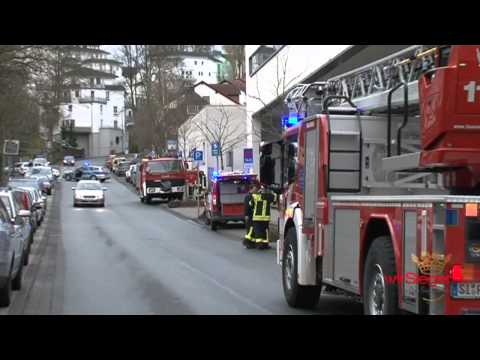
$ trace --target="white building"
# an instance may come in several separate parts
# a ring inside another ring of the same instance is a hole
[[[79,80],[79,85],[64,92],[65,101],[62,106],[63,118],[63,125],[67,128],[73,128],[79,148],[84,148],[86,158],[105,156],[113,152],[122,152],[128,148],[128,138],[125,134],[125,91],[121,74],[121,63],[110,58],[109,53],[103,50],[97,45],[72,46],[72,56],[81,62],[82,68],[74,74]],[[60,127],[57,131],[57,138],[60,132]]]
[[[223,150],[223,170],[228,171],[243,171],[244,167],[243,152],[247,144],[245,134],[245,124],[246,111],[245,106],[237,105],[207,105],[198,113],[183,124],[179,130],[179,150],[187,153],[191,153],[193,149],[203,151],[203,161],[198,163],[198,168],[206,174],[211,174],[213,171],[221,169],[221,158],[212,155],[212,140],[222,138]],[[220,133],[229,134],[227,137],[221,137]]]
[[[177,73],[186,79],[191,80],[195,83],[201,82],[202,81],[208,83],[215,83],[219,82],[219,73],[223,73],[222,68],[224,62],[210,54],[195,52],[191,52],[184,52],[178,55],[183,59],[177,69]]]

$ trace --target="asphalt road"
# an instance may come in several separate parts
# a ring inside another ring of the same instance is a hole
[[[295,310],[287,306],[282,293],[280,268],[275,261],[275,250],[255,251],[244,249],[239,240],[222,232],[214,233],[204,226],[178,217],[160,205],[143,205],[127,185],[114,179],[104,184],[107,188],[105,208],[73,208],[71,187],[74,183],[60,182],[53,197],[44,238],[35,242],[34,260],[23,289],[17,293],[12,306],[0,313],[17,314],[215,314],[223,315],[252,314],[361,314],[361,305],[347,297],[336,295],[323,295],[317,308],[312,311]]]

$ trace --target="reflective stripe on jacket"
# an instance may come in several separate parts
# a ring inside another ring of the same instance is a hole
[[[252,221],[270,221],[270,210],[271,204],[276,201],[276,194],[270,193],[264,193],[260,194],[252,194],[253,206],[253,214]]]

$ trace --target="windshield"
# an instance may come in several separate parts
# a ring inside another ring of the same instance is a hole
[[[52,173],[51,169],[45,168],[33,168],[30,173],[32,175],[51,175]]]
[[[298,158],[298,140],[297,135],[293,135],[286,140],[285,147],[284,160],[285,158],[284,167],[285,165],[284,174],[284,183],[289,185],[295,181],[296,171],[296,166]]]
[[[163,172],[180,171],[182,170],[181,163],[181,161],[177,160],[165,160],[161,161],[151,162],[148,165],[148,169],[152,172],[162,173]]]
[[[100,184],[96,183],[79,183],[76,189],[79,190],[102,190],[102,188]]]
[[[65,156],[65,158],[63,159],[68,160],[72,160],[75,158],[72,156]]]

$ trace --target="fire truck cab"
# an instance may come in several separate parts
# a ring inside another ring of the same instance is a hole
[[[339,290],[360,297],[366,314],[395,314],[403,311],[418,314],[469,314],[480,313],[480,102],[479,94],[471,89],[480,89],[480,45],[449,46],[447,61],[442,56],[445,47],[435,47],[416,54],[418,59],[432,58],[432,68],[419,72],[418,77],[401,82],[382,92],[374,94],[359,91],[356,103],[352,76],[354,72],[318,85],[315,95],[309,99],[309,113],[299,111],[288,118],[281,147],[283,192],[279,204],[280,209],[279,240],[277,246],[277,261],[281,265],[284,294],[288,305],[295,307],[315,307],[326,288]],[[395,63],[398,78],[402,78],[401,65],[409,64],[396,53],[397,59],[388,58],[389,64]],[[413,58],[409,53],[410,69],[416,69]],[[301,103],[307,98],[303,92],[298,98]],[[365,68],[358,72],[365,81]],[[296,97],[287,97],[290,106]],[[338,83],[349,86],[335,88]],[[403,88],[403,96],[395,92]]]
[[[150,203],[152,199],[160,198],[170,200],[176,199],[183,200],[185,191],[186,179],[186,171],[182,160],[175,158],[159,158],[151,160],[143,159],[138,169],[137,184],[137,189],[141,202]]]

